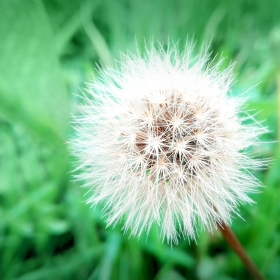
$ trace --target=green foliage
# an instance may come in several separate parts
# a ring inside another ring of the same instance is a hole
[[[0,279],[36,280],[43,279],[152,279],[161,280],[202,279],[251,279],[246,270],[216,231],[211,234],[199,230],[198,243],[181,240],[179,245],[171,247],[158,239],[157,228],[152,228],[150,237],[142,236],[138,241],[121,232],[121,226],[106,228],[99,208],[93,209],[84,203],[86,191],[71,179],[70,171],[74,168],[74,160],[70,157],[66,142],[73,134],[69,125],[70,112],[75,114],[79,100],[79,90],[83,83],[96,75],[95,62],[110,66],[119,56],[119,51],[134,50],[135,38],[141,50],[144,46],[144,39],[165,42],[169,39],[178,41],[181,47],[187,38],[197,40],[197,47],[210,40],[212,53],[227,56],[226,63],[236,61],[235,69],[238,80],[233,89],[233,94],[243,92],[255,85],[247,94],[249,109],[258,112],[255,117],[272,131],[263,138],[269,142],[254,151],[261,157],[271,157],[273,161],[269,169],[257,172],[257,176],[266,185],[261,193],[252,195],[257,204],[242,206],[240,210],[244,220],[237,218],[233,221],[233,229],[254,261],[268,279],[280,279],[280,148],[276,141],[279,122],[276,104],[280,73],[280,24],[279,20],[280,0],[261,1],[245,0],[232,1],[212,0],[169,1],[111,0],[0,0],[0,208]]]

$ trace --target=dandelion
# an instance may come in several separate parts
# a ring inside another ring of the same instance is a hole
[[[74,123],[77,130],[77,138],[72,141],[74,152],[79,160],[79,169],[83,171],[77,177],[85,182],[90,189],[91,196],[87,202],[94,205],[102,203],[108,225],[115,224],[121,220],[125,231],[129,230],[132,235],[139,237],[143,231],[148,232],[153,224],[158,224],[161,231],[161,237],[169,242],[177,242],[179,237],[195,239],[198,223],[210,231],[218,225],[230,225],[232,214],[238,214],[237,206],[241,203],[253,203],[247,194],[258,189],[259,183],[248,170],[262,166],[262,162],[250,157],[250,147],[256,144],[263,130],[242,108],[244,98],[230,96],[230,88],[233,81],[232,66],[219,72],[221,60],[215,65],[206,51],[201,51],[198,56],[193,56],[193,46],[187,46],[181,54],[175,45],[170,45],[166,50],[160,45],[145,51],[143,55],[123,55],[117,69],[99,70],[100,78],[86,85],[88,93],[85,105],[81,106],[81,115],[76,117]]]

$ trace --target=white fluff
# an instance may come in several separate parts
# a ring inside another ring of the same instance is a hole
[[[77,178],[87,182],[85,186],[90,187],[91,197],[87,202],[91,204],[103,203],[108,225],[117,223],[121,218],[125,217],[123,229],[138,237],[144,231],[148,232],[153,223],[157,223],[161,230],[161,238],[177,243],[179,236],[194,239],[198,221],[209,230],[218,223],[224,222],[229,225],[239,203],[252,202],[247,193],[256,190],[259,184],[247,169],[261,167],[262,162],[249,158],[247,154],[248,148],[256,143],[259,135],[265,131],[258,125],[254,124],[254,119],[246,115],[251,124],[243,125],[244,119],[240,117],[240,107],[244,101],[239,97],[229,97],[229,91],[232,83],[231,66],[222,72],[218,70],[220,63],[214,65],[205,51],[194,58],[192,48],[187,46],[182,55],[174,45],[165,50],[160,45],[144,52],[143,59],[139,53],[135,56],[124,54],[117,70],[99,70],[100,78],[87,85],[89,95],[86,99],[86,105],[81,106],[81,115],[75,117],[74,124],[78,135],[72,142],[74,152],[79,160],[81,173]]]

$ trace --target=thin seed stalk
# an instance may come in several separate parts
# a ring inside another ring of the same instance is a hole
[[[260,272],[247,254],[243,247],[233,232],[225,223],[220,224],[216,223],[221,233],[227,242],[237,255],[251,274],[256,280],[264,280],[264,278],[261,274]]]

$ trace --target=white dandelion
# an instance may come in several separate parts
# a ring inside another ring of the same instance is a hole
[[[81,106],[81,114],[73,120],[78,135],[72,142],[74,152],[79,160],[81,173],[78,178],[86,182],[86,186],[90,188],[91,197],[87,202],[94,205],[101,203],[107,216],[108,225],[114,224],[122,220],[124,231],[130,230],[131,234],[139,237],[143,231],[147,232],[155,222],[161,230],[161,237],[169,242],[177,242],[179,237],[195,239],[198,223],[210,230],[218,224],[230,225],[232,214],[236,214],[238,204],[252,202],[247,194],[257,190],[259,183],[248,170],[261,166],[262,162],[250,157],[249,148],[258,142],[258,137],[263,133],[264,129],[241,110],[245,98],[229,96],[232,83],[232,65],[223,71],[219,71],[221,60],[215,65],[207,53],[202,51],[198,56],[193,57],[193,48],[187,46],[181,54],[175,44],[166,50],[160,45],[145,51],[143,55],[123,55],[117,70],[99,70],[100,78],[87,84],[88,97],[85,97],[86,105]]]

